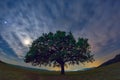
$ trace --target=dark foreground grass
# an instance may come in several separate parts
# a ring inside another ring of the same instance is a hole
[[[41,71],[37,70],[33,70],[25,69],[13,66],[6,64],[0,63],[0,80],[120,80],[120,63],[113,64],[105,67],[102,67],[87,71],[83,71],[71,72],[66,72],[66,75],[60,75],[60,73],[58,72]]]

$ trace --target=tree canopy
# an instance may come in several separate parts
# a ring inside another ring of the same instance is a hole
[[[35,66],[40,65],[40,66],[42,65],[49,66],[53,65],[53,67],[57,66],[61,67],[61,74],[62,74],[66,73],[64,71],[64,66],[67,65],[72,65],[76,64],[79,65],[79,63],[89,62],[93,62],[94,60],[93,55],[89,54],[91,53],[90,50],[90,46],[88,42],[88,39],[84,38],[79,38],[76,40],[71,32],[67,33],[63,31],[56,31],[56,33],[52,33],[52,32],[41,34],[43,35],[38,38],[39,39],[34,40],[30,48],[29,49],[28,53],[26,54],[24,62],[25,61],[27,63],[33,63],[31,64]]]

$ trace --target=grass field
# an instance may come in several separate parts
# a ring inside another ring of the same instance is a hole
[[[66,72],[66,75],[60,75],[60,73],[58,72],[41,71],[35,70],[24,69],[19,67],[13,66],[6,64],[0,63],[0,80],[120,80],[120,62],[118,63],[116,63],[108,66],[102,67],[87,71],[83,71],[71,72]]]

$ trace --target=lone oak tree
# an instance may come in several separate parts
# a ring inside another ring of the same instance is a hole
[[[47,66],[47,65],[51,66],[52,65],[54,67],[58,66],[61,67],[61,74],[65,74],[64,66],[67,65],[71,65],[78,64],[79,66],[79,63],[88,62],[92,62],[94,61],[93,57],[94,56],[90,54],[90,45],[88,43],[88,39],[80,38],[77,39],[79,40],[75,40],[75,39],[72,34],[71,32],[67,33],[63,31],[56,31],[58,32],[54,33],[51,32],[43,34],[42,36],[35,40],[33,42],[28,52],[25,57],[24,61],[27,63],[33,63],[31,64],[35,66],[37,65],[41,65],[39,66],[43,65]]]

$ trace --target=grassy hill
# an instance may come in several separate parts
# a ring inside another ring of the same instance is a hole
[[[108,65],[115,63],[120,62],[120,54],[119,54],[114,57],[114,58],[107,61],[100,65],[100,67]]]
[[[100,67],[92,70],[86,71],[69,72],[66,73],[66,75],[60,75],[60,73],[58,72],[42,71],[34,70],[26,69],[10,65],[6,64],[0,62],[0,80],[50,80],[48,79],[53,80],[120,80],[120,70],[119,65],[120,67],[120,62],[110,65],[104,67]]]

